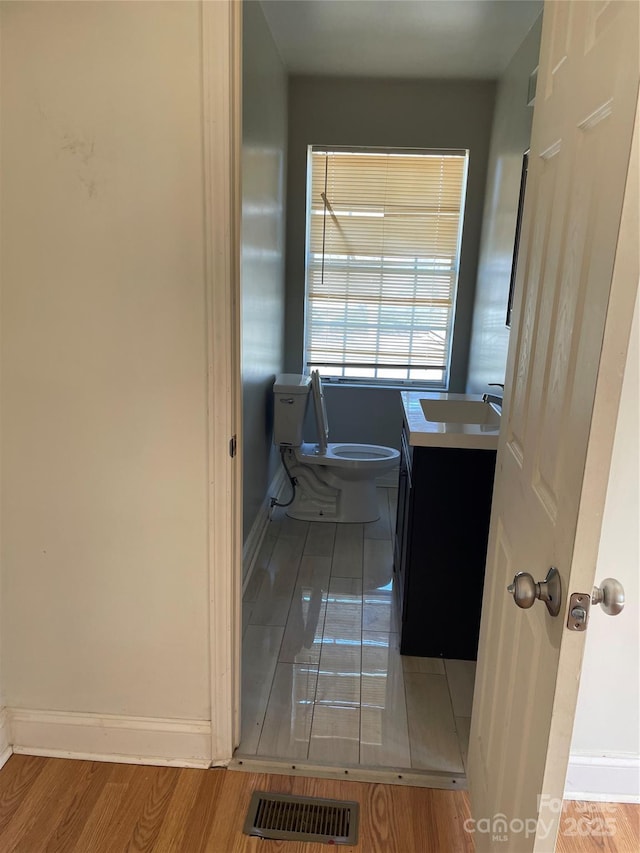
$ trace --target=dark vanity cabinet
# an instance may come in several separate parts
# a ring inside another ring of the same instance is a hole
[[[405,655],[476,660],[486,554],[496,456],[495,450],[442,447],[411,447],[403,427],[401,451],[394,559],[394,568],[401,625],[401,653]]]

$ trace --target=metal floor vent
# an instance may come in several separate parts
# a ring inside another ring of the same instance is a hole
[[[356,845],[358,833],[359,803],[308,797],[301,797],[257,791],[253,793],[244,827],[245,834],[267,839],[309,841],[333,844]]]

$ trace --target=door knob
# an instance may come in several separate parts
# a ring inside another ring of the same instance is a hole
[[[607,578],[601,582],[600,587],[594,586],[591,598],[592,604],[600,604],[604,612],[608,615],[614,616],[619,614],[623,610],[625,602],[625,595],[623,586],[619,581],[613,578]]]
[[[528,572],[520,572],[515,575],[513,583],[507,587],[507,591],[512,595],[517,606],[526,609],[530,608],[534,603],[536,599],[544,601],[550,614],[555,617],[559,614],[561,603],[561,581],[559,572],[554,567],[550,568],[544,581],[536,582]]]

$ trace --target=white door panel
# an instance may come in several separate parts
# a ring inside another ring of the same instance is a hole
[[[546,2],[514,310],[506,381],[507,385],[495,485],[469,757],[469,780],[474,818],[488,820],[489,831],[474,833],[477,850],[552,851],[555,831],[552,812],[543,809],[536,829],[539,797],[562,798],[585,635],[566,630],[566,608],[571,591],[590,592],[593,585],[600,515],[604,501],[616,412],[603,409],[604,395],[617,406],[620,390],[619,360],[626,350],[634,295],[638,280],[637,255],[617,242],[624,208],[633,219],[638,191],[631,181],[625,198],[638,93],[638,4],[622,2]],[[528,571],[540,582],[552,565],[560,571],[563,589],[562,609],[554,619],[541,601],[528,610],[519,609],[505,590],[517,571]],[[491,820],[500,813],[506,816],[506,831],[491,832]],[[617,336],[617,351],[606,342]]]

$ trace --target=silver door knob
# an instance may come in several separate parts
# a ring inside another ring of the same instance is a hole
[[[625,595],[623,586],[619,581],[613,578],[607,578],[601,582],[600,587],[594,586],[591,598],[592,604],[600,604],[604,612],[608,615],[616,616],[623,610],[625,602]]]
[[[554,567],[550,568],[544,581],[536,582],[528,572],[520,572],[515,575],[513,583],[507,587],[507,591],[512,595],[517,606],[526,609],[530,608],[536,600],[544,601],[550,614],[555,617],[559,614],[561,603],[561,582],[559,572]]]

